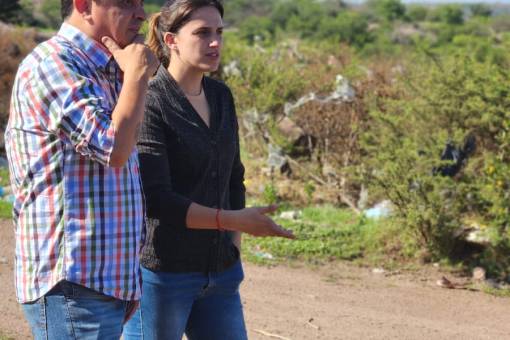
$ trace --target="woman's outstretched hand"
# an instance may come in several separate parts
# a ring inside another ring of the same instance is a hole
[[[219,217],[221,227],[227,230],[234,230],[243,232],[255,236],[275,236],[294,239],[295,237],[292,231],[283,228],[277,224],[269,217],[267,215],[277,210],[278,206],[276,205],[272,205],[270,206],[245,208],[241,210],[222,210]]]

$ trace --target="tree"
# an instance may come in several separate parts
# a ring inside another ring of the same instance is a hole
[[[355,12],[344,12],[335,17],[329,17],[322,20],[316,34],[319,39],[335,39],[342,42],[359,47],[362,47],[366,44],[372,41],[372,37],[368,30],[368,19],[364,16]]]
[[[58,28],[62,21],[61,17],[60,6],[60,0],[44,0],[40,8],[40,11],[43,16],[42,21],[46,26],[54,28]]]
[[[386,20],[390,21],[394,21],[398,19],[402,19],[405,15],[406,9],[405,5],[399,0],[370,0],[368,3],[369,7],[374,9],[375,12],[378,16],[382,17]]]
[[[419,22],[423,21],[427,18],[428,14],[428,10],[425,6],[419,5],[412,5],[414,6],[409,6],[407,10],[407,15],[408,19],[412,22]]]
[[[473,17],[490,17],[492,14],[492,12],[491,8],[483,4],[474,4],[470,6],[470,11]]]
[[[432,21],[440,21],[450,25],[462,25],[464,22],[464,14],[461,6],[456,5],[444,5],[438,7],[432,14]]]
[[[21,5],[19,4],[19,0],[2,0],[0,3],[0,21],[11,22],[17,22],[19,18],[19,14],[22,9]]]

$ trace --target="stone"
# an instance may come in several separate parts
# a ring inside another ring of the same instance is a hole
[[[484,268],[480,267],[476,267],[473,269],[472,276],[473,280],[476,281],[485,281],[486,279],[486,271]]]

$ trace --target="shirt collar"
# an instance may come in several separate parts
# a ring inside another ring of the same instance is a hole
[[[93,39],[77,28],[68,23],[64,22],[59,30],[58,35],[69,41],[79,49],[83,51],[91,60],[98,68],[104,68],[108,63],[112,55],[102,44]]]

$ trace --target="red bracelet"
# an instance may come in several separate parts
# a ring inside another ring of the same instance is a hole
[[[216,226],[218,230],[223,231],[225,230],[220,226],[220,222],[219,217],[221,209],[217,209],[216,214]]]

